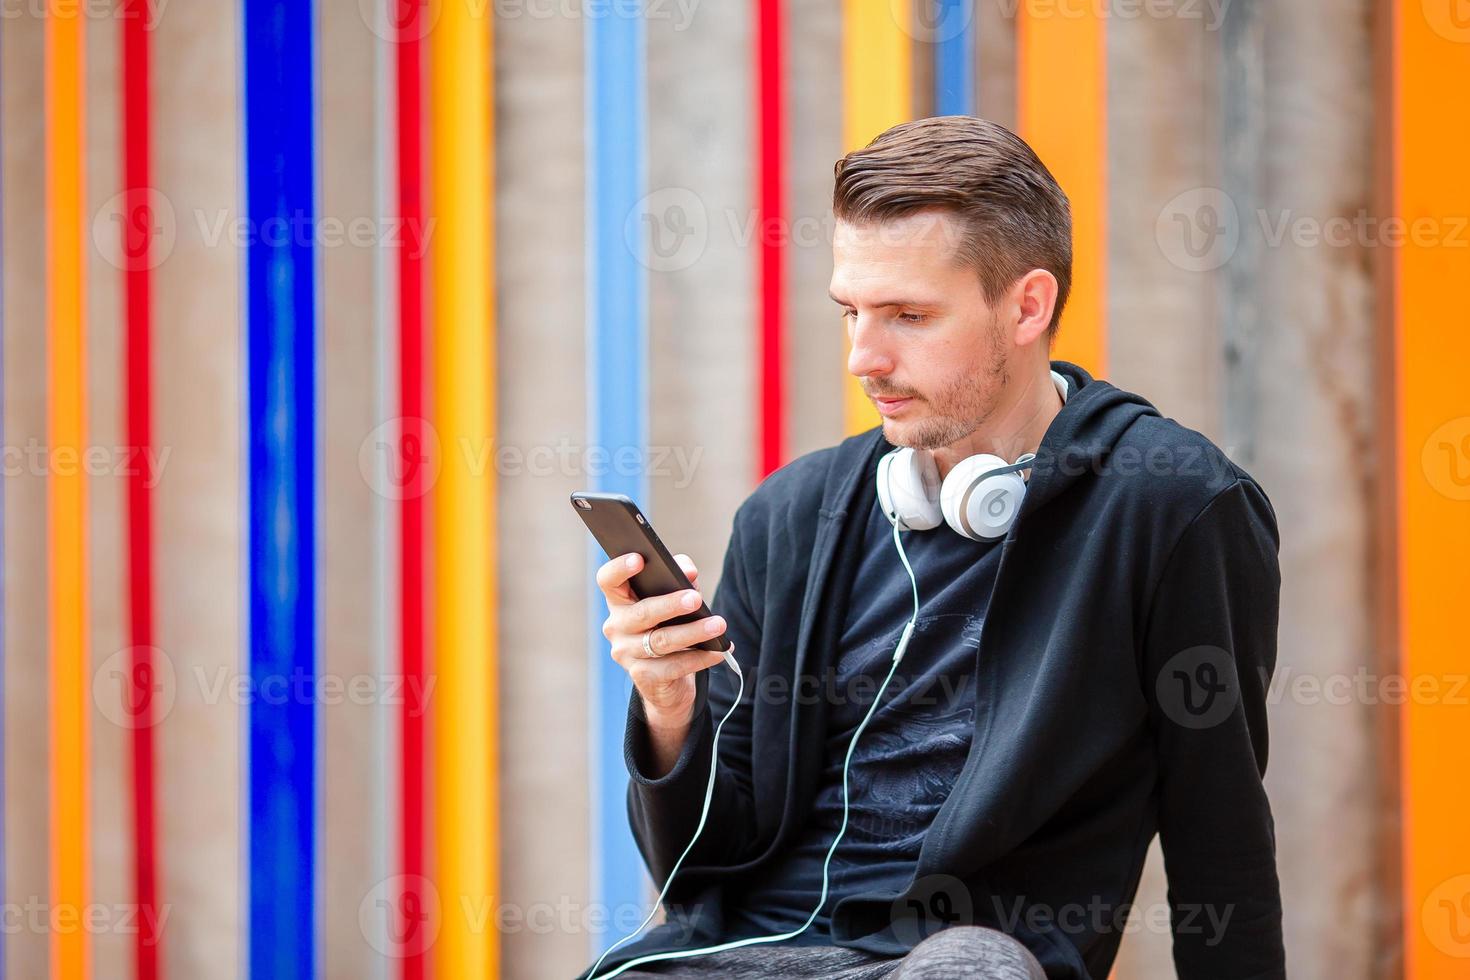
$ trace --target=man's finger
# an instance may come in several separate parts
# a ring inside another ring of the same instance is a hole
[[[701,600],[700,594],[696,590],[690,589],[647,598],[638,602],[633,609],[627,612],[626,624],[631,631],[642,632],[656,627],[674,617],[693,612],[699,608]]]
[[[598,568],[596,575],[596,582],[610,604],[627,605],[638,600],[626,582],[642,568],[642,558],[636,552],[611,559]]]
[[[672,653],[660,658],[650,659],[638,656],[628,662],[632,665],[627,668],[637,687],[655,683],[669,683],[685,675],[712,667],[724,659],[724,654],[700,649],[691,649]]]
[[[666,625],[655,628],[649,633],[649,644],[652,649],[654,657],[662,657],[677,651],[693,648],[698,644],[714,638],[724,633],[726,629],[726,624],[722,617],[710,616],[692,623],[684,624]]]
[[[688,578],[692,584],[698,579],[698,571],[695,565],[687,555],[681,553],[674,556],[676,562]]]

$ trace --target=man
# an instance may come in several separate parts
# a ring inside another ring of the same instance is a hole
[[[1161,416],[1147,401],[1049,356],[1071,280],[1070,212],[1065,195],[1028,145],[998,125],[970,117],[941,117],[896,126],[836,164],[833,295],[852,341],[848,367],[882,414],[882,426],[796,460],[768,477],[737,511],[711,618],[688,625],[662,625],[699,603],[697,592],[636,600],[625,583],[641,564],[616,558],[599,571],[613,656],[634,681],[626,732],[630,821],[651,873],[662,886],[701,822],[717,722],[725,717],[707,821],[666,893],[667,922],[605,958],[598,976],[640,957],[789,933],[780,941],[635,964],[622,976],[1034,977],[1104,979],[1116,955],[1150,841],[1160,834],[1168,879],[1175,966],[1181,979],[1285,976],[1273,820],[1262,782],[1267,756],[1265,690],[1274,667],[1279,594],[1276,518],[1264,490],[1203,436]],[[929,530],[895,530],[896,510],[876,493],[881,459],[899,446],[930,470],[921,498],[979,453],[1024,464],[1018,506],[993,538],[974,532],[952,508]],[[731,639],[744,682],[714,654],[691,647],[719,633]]]

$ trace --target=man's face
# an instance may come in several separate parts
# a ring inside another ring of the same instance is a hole
[[[935,450],[963,439],[993,415],[1007,382],[1010,342],[1002,314],[986,302],[976,270],[955,258],[964,233],[960,223],[946,212],[928,211],[876,225],[860,226],[838,221],[834,231],[834,270],[829,292],[841,308],[851,344],[847,370],[858,378],[883,417],[884,435],[892,444]]]

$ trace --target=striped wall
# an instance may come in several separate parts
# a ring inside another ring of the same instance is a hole
[[[831,163],[890,125],[919,115],[980,112],[1018,129],[1055,172],[1074,205],[1074,287],[1054,354],[1136,390],[1226,447],[1267,485],[1283,525],[1282,667],[1321,678],[1374,668],[1449,683],[1458,672],[1457,555],[1465,550],[1470,404],[1440,375],[1468,353],[1444,288],[1469,272],[1448,227],[1463,212],[1464,122],[1441,93],[1464,86],[1470,42],[1449,4],[1399,2],[1377,23],[1366,0],[1325,0],[1312,11],[1239,1],[1221,21],[1119,16],[1096,4],[790,0],[650,5],[642,17],[545,14],[546,6],[450,0],[243,0],[227,6],[120,0],[100,14],[54,1],[0,20],[0,185],[3,363],[3,874],[5,911],[97,909],[99,928],[0,930],[5,976],[566,976],[644,918],[652,893],[626,825],[621,734],[630,685],[608,655],[592,571],[601,559],[565,506],[569,491],[590,487],[633,494],[714,589],[734,510],[759,480],[786,461],[877,422],[844,366],[846,342],[829,300]],[[1459,976],[1470,953],[1470,862],[1456,821],[1464,712],[1445,702],[1315,704],[1274,702],[1271,772],[1293,976]],[[1325,219],[1360,206],[1443,231],[1400,246],[1264,241],[1260,221]],[[1219,264],[1203,262],[1170,233],[1228,202],[1239,240]],[[1171,976],[1167,932],[1145,929],[1125,940],[1116,977]],[[1138,895],[1144,908],[1166,901],[1156,852]]]

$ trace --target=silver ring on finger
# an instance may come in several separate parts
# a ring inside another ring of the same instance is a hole
[[[650,629],[643,634],[642,641],[643,648],[647,657],[656,659],[659,655],[653,651],[651,640],[654,630]]]

